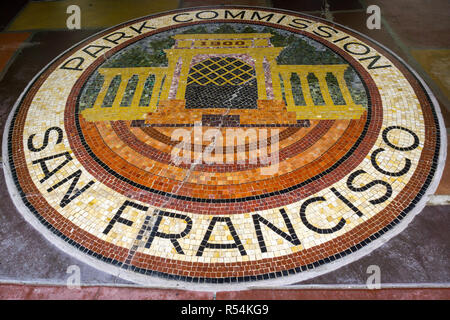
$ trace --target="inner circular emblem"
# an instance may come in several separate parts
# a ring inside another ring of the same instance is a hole
[[[5,136],[4,153],[9,155],[6,172],[8,187],[16,205],[25,218],[57,246],[100,269],[142,284],[178,285],[186,281],[191,288],[219,287],[226,283],[236,286],[275,283],[293,283],[337,268],[362,256],[402,230],[425,205],[426,195],[434,192],[442,171],[446,141],[441,129],[443,121],[438,106],[423,81],[402,61],[393,54],[360,34],[317,18],[286,11],[243,7],[212,7],[170,12],[137,19],[99,33],[63,53],[43,70],[28,86],[10,115]]]

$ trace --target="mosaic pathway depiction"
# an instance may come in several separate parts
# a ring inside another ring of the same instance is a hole
[[[429,91],[410,69],[385,49],[355,32],[312,17],[285,11],[231,7],[221,7],[168,12],[128,22],[98,34],[68,50],[43,70],[28,87],[11,113],[5,135],[4,152],[10,154],[6,172],[10,193],[24,217],[57,246],[100,269],[146,285],[178,285],[195,288],[291,283],[334,269],[367,253],[403,229],[424,206],[427,195],[435,189],[442,171],[446,141],[441,131],[442,121],[439,109]]]

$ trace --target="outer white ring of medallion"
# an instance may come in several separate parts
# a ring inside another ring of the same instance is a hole
[[[438,162],[435,174],[425,193],[413,209],[397,224],[389,231],[362,248],[346,256],[308,271],[273,279],[250,282],[242,282],[230,284],[203,284],[174,280],[168,280],[156,277],[144,275],[117,267],[81,252],[54,234],[41,223],[26,206],[23,202],[13,180],[9,162],[8,145],[9,129],[15,112],[24,96],[37,79],[55,62],[65,54],[82,43],[100,34],[119,26],[128,24],[135,19],[101,31],[72,46],[59,55],[49,63],[31,80],[14,105],[8,117],[4,130],[2,151],[3,155],[3,165],[8,192],[16,207],[23,217],[29,223],[51,243],[64,252],[97,269],[127,280],[149,287],[211,291],[234,290],[242,290],[261,287],[287,285],[310,279],[340,268],[365,256],[397,235],[405,229],[417,214],[421,212],[425,206],[429,195],[433,194],[438,186],[445,165],[447,140],[443,118],[437,101],[429,88],[423,80],[408,64],[389,49],[379,43],[356,31],[337,23],[333,24],[358,35],[365,40],[378,46],[387,52],[404,65],[407,70],[412,73],[421,84],[431,100],[439,122],[441,147]],[[204,8],[220,8],[210,6],[175,10],[157,13],[161,15],[179,12],[193,11]],[[241,8],[270,11],[273,9],[294,14],[299,14],[293,11],[274,8],[239,6]],[[306,14],[299,13],[303,16],[329,23],[329,21]],[[221,6],[220,9],[229,8],[236,8],[237,6]]]

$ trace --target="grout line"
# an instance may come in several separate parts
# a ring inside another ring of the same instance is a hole
[[[366,284],[296,284],[298,285],[274,286],[249,286],[243,289],[230,290],[229,287],[225,290],[221,290],[213,291],[213,296],[215,301],[218,292],[229,291],[234,291],[251,290],[255,291],[270,290],[353,290],[369,289]],[[380,289],[450,289],[450,282],[434,283],[390,283],[380,284]],[[81,288],[99,287],[112,288],[162,290],[178,290],[191,292],[191,290],[184,288],[170,288],[162,286],[151,286],[128,284],[116,284],[106,283],[104,284],[80,284]],[[66,284],[46,282],[32,281],[4,280],[0,280],[0,287],[3,285],[21,285],[28,286],[59,287],[67,287]]]

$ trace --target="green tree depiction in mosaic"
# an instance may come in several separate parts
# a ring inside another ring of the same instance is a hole
[[[235,29],[229,25],[225,24],[220,26],[215,30],[214,34],[224,34],[237,33]]]
[[[79,106],[80,110],[82,110],[88,107],[92,107],[95,102],[97,96],[102,87],[104,79],[104,77],[96,72],[91,78],[85,86],[79,101]]]
[[[169,37],[170,38],[157,39],[150,41],[145,41],[144,43],[147,47],[142,47],[140,43],[138,43],[112,57],[101,66],[107,68],[128,67],[166,67],[168,62],[164,49],[167,49],[171,47],[175,44],[175,40]]]
[[[145,51],[145,49],[139,46],[135,46],[123,51],[123,53],[114,56],[105,62],[101,67],[110,68],[137,67],[147,67],[151,65],[151,60],[148,52]]]
[[[151,96],[151,95],[155,81],[155,77],[154,75],[150,75],[146,80],[145,85],[144,83],[144,88],[139,104],[141,106],[147,106],[150,104]]]
[[[185,34],[203,34],[214,33],[216,32],[211,32],[204,26],[197,26],[199,27],[190,28],[180,33]]]
[[[145,47],[139,43],[135,44],[115,55],[103,63],[102,67],[109,68],[136,67],[162,67],[167,66],[168,62],[164,50],[173,46],[176,41],[169,37],[144,42]],[[86,85],[81,96],[79,105],[80,111],[88,107],[92,107],[101,88],[103,83],[103,76],[96,71]],[[152,91],[155,79],[154,75],[150,75],[145,81],[142,95],[140,101],[140,106],[149,106]],[[120,105],[126,107],[130,105],[132,100],[134,91],[136,88],[138,79],[137,76],[133,76],[128,83],[122,100]],[[109,87],[103,103],[101,107],[111,107],[114,98],[121,81],[114,79]]]
[[[121,102],[120,106],[127,107],[125,106],[130,106],[131,103],[138,83],[139,78],[137,75],[133,75],[130,79],[128,83],[124,92],[123,98]]]
[[[275,47],[285,47],[277,58],[277,64],[282,65],[312,65],[335,64],[346,64],[348,63],[331,50],[320,44],[314,45],[314,42],[286,32],[279,32],[271,28],[255,26],[250,26],[243,24],[232,25],[227,24],[200,26],[187,28],[180,33],[189,34],[264,33],[272,33],[271,42]],[[168,62],[164,49],[170,49],[176,42],[170,37],[177,31],[171,31],[148,39],[144,39],[114,55],[101,66],[106,68],[121,67],[166,67]],[[348,68],[344,76],[351,95],[355,103],[367,107],[367,96],[363,84],[353,68]],[[103,83],[103,76],[95,72],[85,87],[80,98],[79,106],[81,110],[87,107],[92,107]],[[328,73],[326,80],[333,102],[337,105],[345,104],[336,78]],[[307,78],[314,104],[323,105],[324,103],[317,78],[311,74]],[[296,105],[306,105],[303,94],[299,77],[293,73],[291,80],[293,97]],[[146,81],[139,105],[145,106],[149,104],[155,76],[151,75]],[[133,77],[128,84],[121,106],[129,106],[136,84],[132,81],[138,81]],[[115,81],[109,87],[103,107],[110,106],[113,93],[117,91],[120,81]],[[282,94],[284,100],[285,88],[281,81]]]
[[[320,50],[312,45],[307,41],[292,35],[285,37],[279,33],[271,29],[264,29],[264,31],[273,34],[271,38],[271,43],[277,47],[286,47],[277,58],[278,65],[313,65],[336,64],[347,64],[346,61],[330,50],[324,47]],[[367,96],[364,88],[359,78],[353,68],[348,68],[345,72],[344,77],[352,97],[355,103],[367,107]],[[345,103],[336,78],[329,73],[326,79],[331,96],[334,102],[339,105]],[[314,102],[319,105],[323,105],[324,101],[320,91],[319,83],[317,78],[309,75],[308,80],[311,90],[311,94]],[[292,83],[294,101],[303,101],[298,105],[305,105],[300,85],[300,81],[297,77]]]
[[[112,80],[110,86],[109,86],[106,94],[102,104],[102,107],[112,107],[113,102],[115,97],[118,90],[118,88],[121,82],[121,76],[115,76]]]

